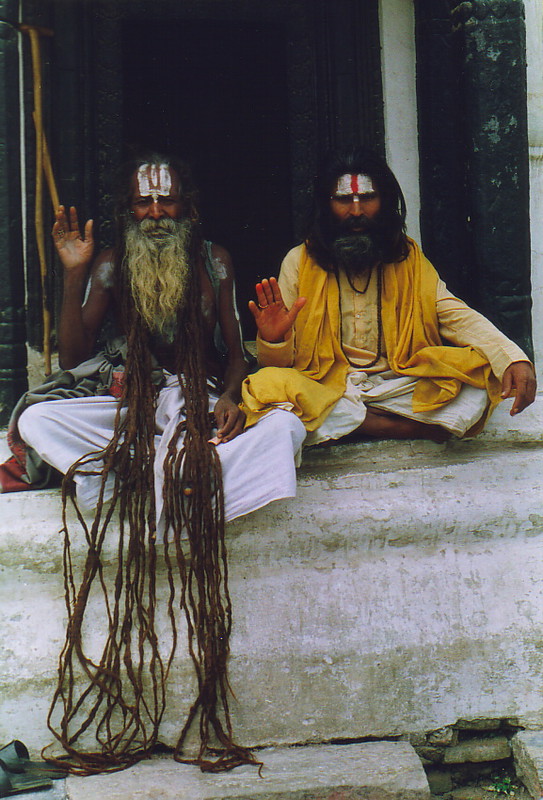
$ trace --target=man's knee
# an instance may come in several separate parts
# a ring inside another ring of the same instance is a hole
[[[266,424],[269,428],[268,435],[273,436],[282,435],[291,439],[294,453],[300,448],[306,436],[306,430],[301,420],[292,412],[281,409],[276,409],[264,417],[261,422],[266,421]]]
[[[33,438],[42,431],[48,417],[48,409],[44,407],[52,404],[45,402],[29,406],[22,414],[19,418],[17,425],[20,436],[27,444],[32,445]]]

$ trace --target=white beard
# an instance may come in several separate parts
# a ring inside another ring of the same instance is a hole
[[[180,220],[163,218],[158,220],[145,219],[138,223],[133,220],[127,222],[125,234],[125,250],[124,265],[127,271],[130,286],[136,309],[149,329],[154,332],[169,334],[167,338],[171,338],[171,333],[175,328],[177,312],[185,306],[190,273],[189,252],[189,244],[193,225],[188,219]]]

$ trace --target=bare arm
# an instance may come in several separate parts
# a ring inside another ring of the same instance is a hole
[[[110,293],[100,280],[94,279],[105,259],[101,255],[93,267],[91,289],[87,301],[83,307],[83,297],[88,272],[94,249],[92,233],[92,219],[86,223],[83,234],[80,233],[76,209],[71,206],[68,218],[63,206],[59,206],[52,232],[55,245],[64,269],[64,283],[63,298],[58,331],[59,357],[60,366],[65,370],[76,366],[90,356],[97,332],[103,320],[110,298]]]
[[[247,373],[247,364],[244,356],[240,324],[235,307],[234,292],[234,274],[230,254],[223,248],[213,244],[212,252],[218,271],[221,275],[218,304],[218,315],[221,331],[227,350],[227,363],[224,376],[224,392],[218,400],[215,407],[214,412],[218,428],[218,438],[223,442],[229,441],[242,432],[245,420],[245,415],[238,406],[241,399],[241,384]]]

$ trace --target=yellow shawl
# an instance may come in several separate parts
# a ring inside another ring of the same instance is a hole
[[[419,412],[437,409],[457,397],[463,383],[488,390],[489,402],[486,414],[469,433],[473,434],[481,430],[488,416],[500,399],[500,383],[492,372],[488,361],[471,347],[444,346],[441,342],[436,307],[437,273],[415,242],[409,239],[410,251],[407,260],[385,265],[383,270],[382,307],[382,326],[389,366],[396,374],[419,377],[413,396],[413,411]],[[299,273],[299,295],[308,298],[296,319],[294,365],[290,368],[266,367],[245,379],[242,388],[242,407],[247,415],[247,425],[253,425],[272,405],[289,402],[309,432],[318,428],[345,390],[349,364],[341,348],[341,331],[339,289],[335,275],[320,268],[303,247]]]

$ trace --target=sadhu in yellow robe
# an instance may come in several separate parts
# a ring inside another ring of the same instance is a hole
[[[437,272],[414,241],[410,240],[410,255],[403,261],[384,265],[382,277],[382,329],[390,369],[398,375],[418,378],[412,400],[414,413],[440,409],[457,397],[464,383],[487,391],[488,399],[486,411],[466,435],[478,433],[501,398],[501,383],[493,373],[487,359],[470,346],[459,347],[442,345],[436,308]],[[246,379],[242,387],[242,407],[247,416],[247,426],[252,425],[265,413],[278,404],[289,403],[308,431],[314,431],[320,426],[344,392],[350,366],[341,346],[341,326],[338,282],[335,275],[320,268],[303,246],[299,274],[299,294],[308,300],[296,319],[294,335],[296,344],[293,367],[264,367]]]

